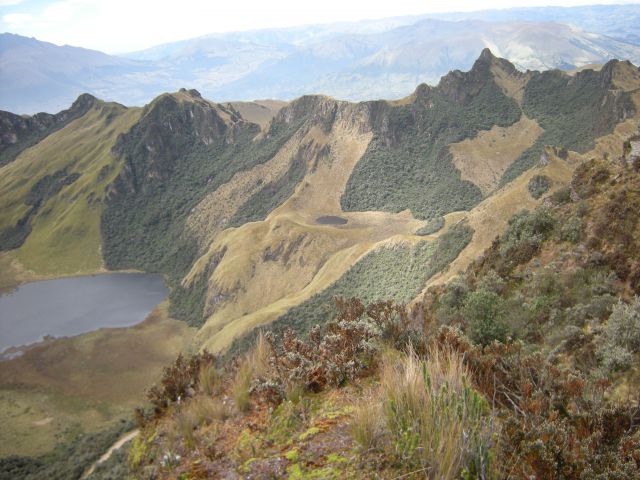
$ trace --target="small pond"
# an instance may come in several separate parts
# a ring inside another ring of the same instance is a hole
[[[46,335],[59,336],[72,336],[106,327],[126,327],[142,322],[153,309],[157,305],[167,296],[168,292],[162,276],[154,274],[117,273],[113,274],[66,278],[29,283],[21,286],[11,293],[0,295],[0,353],[10,347],[26,345],[41,341]]]
[[[331,216],[323,216],[316,218],[316,223],[326,225],[342,225],[347,224],[348,220],[342,217],[337,216],[333,216],[329,215]]]

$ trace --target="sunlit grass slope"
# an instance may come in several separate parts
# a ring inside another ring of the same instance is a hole
[[[129,109],[117,104],[96,101],[94,106],[84,115],[20,154],[16,160],[0,170],[0,231],[14,226],[32,208],[25,203],[39,186],[46,183],[46,178],[63,175],[71,180],[57,193],[44,200],[30,220],[31,232],[14,256],[25,268],[39,274],[54,275],[92,272],[100,269],[102,265],[100,249],[100,220],[105,189],[119,172],[122,165],[111,156],[110,151],[118,135],[127,130],[136,122],[140,114],[140,109]]]

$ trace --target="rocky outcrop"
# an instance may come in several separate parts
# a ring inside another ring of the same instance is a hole
[[[232,143],[241,130],[257,130],[256,126],[244,121],[236,112],[221,105],[214,104],[203,99],[197,91],[183,89],[175,94],[163,94],[146,107],[140,121],[128,132],[120,136],[112,149],[112,155],[124,159],[124,168],[116,181],[109,187],[108,198],[124,192],[134,193],[149,186],[149,181],[162,183],[172,176],[177,162],[185,161],[191,151],[199,146],[210,147]]]
[[[0,110],[0,167],[13,161],[21,152],[37,143],[47,136],[65,126],[71,121],[84,115],[99,100],[88,94],[81,94],[70,108],[56,114],[38,113],[32,116],[22,116]]]

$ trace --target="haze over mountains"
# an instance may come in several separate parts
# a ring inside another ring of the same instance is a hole
[[[410,93],[421,82],[434,84],[449,70],[470,68],[482,47],[489,47],[496,55],[509,59],[519,70],[572,69],[605,62],[612,58],[627,59],[640,64],[640,40],[633,26],[640,24],[640,5],[621,5],[566,8],[514,9],[419,17],[402,17],[379,20],[212,35],[164,45],[119,57],[81,48],[56,45],[10,34],[0,34],[0,109],[18,113],[55,112],[67,107],[80,93],[87,92],[104,99],[131,105],[143,105],[162,92],[178,90],[182,86],[197,88],[205,97],[217,100],[250,100],[258,98],[291,99],[307,93],[321,93],[344,99],[399,98]]]

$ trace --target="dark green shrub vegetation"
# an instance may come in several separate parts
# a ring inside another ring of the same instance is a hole
[[[441,216],[434,218],[430,220],[422,227],[415,232],[416,235],[424,236],[433,234],[437,232],[443,228],[445,224],[445,219]]]
[[[128,453],[131,442],[128,442],[120,448],[114,451],[107,460],[97,465],[92,474],[87,477],[87,480],[122,480],[130,478],[130,471],[128,467]]]
[[[586,70],[574,76],[570,76],[558,70],[535,73],[525,87],[522,109],[525,115],[536,120],[544,130],[533,146],[526,150],[505,172],[501,181],[503,185],[516,178],[523,172],[537,164],[546,145],[553,145],[583,153],[593,147],[595,139],[611,132],[617,123],[624,117],[623,112],[635,111],[635,108],[628,93],[614,94],[611,90],[608,68],[598,71]]]
[[[552,234],[556,224],[556,220],[547,207],[539,207],[532,212],[524,210],[515,215],[509,222],[507,229],[500,238],[500,252],[503,262],[498,270],[499,273],[509,271],[518,264],[524,263],[533,257],[539,250],[543,242]]]
[[[571,186],[565,186],[558,189],[551,195],[551,199],[554,204],[559,205],[567,203],[571,201]]]
[[[473,183],[461,180],[459,173],[452,162],[447,145],[475,136],[480,130],[487,130],[495,125],[508,126],[520,119],[521,112],[515,101],[503,94],[489,75],[473,70],[463,74],[461,79],[452,79],[453,86],[418,90],[416,101],[407,105],[391,106],[387,104],[378,106],[389,120],[375,125],[374,136],[367,150],[354,169],[341,200],[341,207],[346,211],[378,210],[398,212],[409,208],[417,218],[430,218],[458,210],[466,210],[478,203],[482,198],[482,193]],[[456,88],[465,89],[464,82],[474,83],[473,94],[461,101],[454,100]]]
[[[630,304],[620,303],[614,306],[605,327],[601,344],[599,345],[598,352],[602,360],[603,366],[607,371],[626,369],[631,366],[633,355],[640,352],[640,298],[636,296]]]
[[[531,178],[527,186],[529,192],[534,199],[538,199],[551,188],[551,180],[547,176],[541,175],[537,175]]]
[[[468,326],[467,330],[470,338],[474,343],[482,345],[489,345],[495,341],[504,342],[507,337],[507,328],[503,320],[505,313],[502,297],[493,292],[482,289],[479,289],[468,295],[464,307],[464,316]]]
[[[32,206],[16,223],[15,225],[4,229],[0,232],[0,251],[5,251],[19,248],[26,240],[32,229],[30,222],[32,216],[37,213],[38,208]]]
[[[501,295],[505,292],[506,286],[506,282],[495,270],[489,269],[477,282],[477,289],[495,293]]]
[[[572,216],[563,224],[560,230],[560,239],[568,242],[577,243],[581,240],[582,236],[583,227],[582,222],[580,218],[576,216]]]
[[[246,223],[265,219],[269,213],[279,206],[293,194],[295,188],[308,172],[307,162],[314,157],[316,163],[329,154],[328,148],[319,149],[316,143],[309,143],[302,146],[292,159],[287,172],[277,180],[266,184],[243,205],[229,221],[228,225],[233,227],[242,225]]]
[[[208,277],[206,273],[200,275],[191,285],[187,287],[177,284],[172,290],[170,294],[170,305],[169,312],[171,317],[183,320],[193,327],[199,327],[203,324],[205,320],[203,312],[205,307],[208,284]]]

